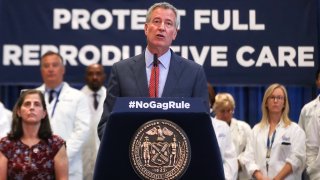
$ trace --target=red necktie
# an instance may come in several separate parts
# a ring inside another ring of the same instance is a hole
[[[158,67],[159,61],[156,61],[156,62],[152,67],[150,79],[149,86],[149,97],[159,97],[159,93],[158,95],[159,89],[159,65]]]

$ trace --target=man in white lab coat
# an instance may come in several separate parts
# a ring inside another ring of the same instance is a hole
[[[100,64],[93,64],[86,67],[85,78],[86,85],[80,90],[87,96],[89,103],[91,114],[90,129],[89,136],[83,148],[83,168],[84,180],[93,180],[93,174],[97,153],[99,148],[100,142],[97,131],[97,127],[102,115],[104,101],[106,96],[107,90],[103,85],[106,79],[106,75],[103,66]]]
[[[69,84],[63,81],[65,69],[62,57],[57,53],[49,51],[41,57],[41,73],[44,84],[37,88],[44,93],[51,125],[54,134],[61,136],[66,142],[67,152],[69,164],[69,180],[80,180],[83,178],[82,167],[82,147],[88,135],[90,119],[91,119],[89,105],[87,99],[82,92],[69,86]]]
[[[320,129],[320,123],[319,119],[320,115],[320,95],[316,95],[318,96],[313,100],[306,104],[304,106],[301,111],[299,119],[299,124],[301,128],[305,131],[306,135],[306,153],[307,159],[306,163],[307,167],[306,170],[308,177],[309,175],[310,180],[315,180],[320,179],[320,137],[319,133]],[[316,73],[316,81],[315,83],[317,87],[317,89],[320,89],[320,68],[319,68]]]

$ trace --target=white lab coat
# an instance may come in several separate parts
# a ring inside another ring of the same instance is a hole
[[[299,125],[305,130],[306,136],[306,155],[307,159],[306,163],[307,167],[307,173],[309,176],[310,180],[319,180],[320,178],[320,123],[320,96],[318,96],[318,97],[305,105],[304,106],[301,111],[299,119]]]
[[[237,155],[238,161],[240,162],[241,170],[242,171],[238,171],[238,179],[241,180],[247,180],[251,178],[251,176],[247,174],[247,170],[246,170],[244,165],[242,162],[242,157],[246,148],[248,142],[251,134],[251,128],[246,122],[238,120],[232,117],[230,125],[231,136]]]
[[[0,140],[3,137],[7,136],[8,132],[9,133],[11,129],[12,119],[12,112],[4,107],[4,106],[0,101]]]
[[[86,180],[92,180],[93,178],[94,167],[95,165],[97,154],[99,148],[100,142],[100,140],[98,136],[97,129],[99,121],[100,121],[103,110],[103,106],[106,95],[107,90],[106,88],[102,86],[97,92],[98,97],[98,108],[96,109],[94,108],[93,103],[93,94],[94,92],[86,85],[80,90],[87,96],[90,108],[91,115],[90,128],[89,136],[83,147],[83,179]]]
[[[282,120],[278,124],[276,128],[276,132],[273,144],[271,148],[271,153],[269,163],[269,170],[267,174],[266,165],[267,142],[269,131],[269,123],[265,128],[261,128],[259,124],[255,125],[252,131],[252,135],[250,137],[249,143],[247,147],[243,158],[244,162],[249,174],[252,176],[255,170],[260,170],[264,176],[268,176],[270,178],[274,178],[281,170],[284,166],[287,161],[290,165],[291,164],[293,172],[284,179],[289,180],[301,180],[301,176],[305,165],[306,154],[305,135],[304,131],[293,121],[289,126],[285,127],[285,125]]]
[[[224,172],[225,178],[227,180],[236,180],[237,178],[238,168],[237,155],[235,149],[235,148],[232,142],[230,129],[226,122],[219,120],[215,118],[211,118],[212,120],[212,124],[215,132],[219,147],[222,159]]]
[[[315,99],[304,105],[301,111],[299,119],[299,124],[301,128],[305,131],[308,126],[308,123],[316,117],[316,113],[320,112],[320,111],[318,111],[320,108],[320,95],[315,98]],[[307,137],[308,136],[308,132],[306,132]]]
[[[51,126],[54,134],[61,136],[65,141],[66,139],[67,154],[69,162],[69,180],[80,180],[83,178],[82,169],[82,148],[85,141],[88,135],[89,129],[90,117],[91,119],[89,105],[85,94],[78,90],[69,86],[65,81],[60,93],[53,116],[51,117],[54,107],[57,98],[54,98],[52,102],[49,105],[48,98],[48,94],[44,93]],[[45,84],[37,88],[45,93]]]

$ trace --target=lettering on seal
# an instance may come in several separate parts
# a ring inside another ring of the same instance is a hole
[[[163,119],[156,119],[147,122],[140,126],[133,137],[130,146],[130,159],[132,166],[137,174],[144,179],[175,179],[180,178],[184,174],[188,167],[191,159],[191,147],[187,136],[183,129],[176,124],[171,121]]]

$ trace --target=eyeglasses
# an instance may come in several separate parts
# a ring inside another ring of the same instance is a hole
[[[151,23],[152,24],[158,27],[162,26],[162,23],[165,25],[163,26],[169,29],[174,27],[174,23],[172,21],[168,20],[162,21],[161,19],[157,18],[156,18],[152,20]]]
[[[20,96],[27,91],[31,89],[21,89],[20,92]]]
[[[279,101],[283,101],[285,99],[284,96],[269,96],[268,99],[275,101],[275,100]]]
[[[226,114],[224,113],[229,114],[230,114],[234,112],[232,109],[222,109],[217,111],[219,112],[217,113]]]

